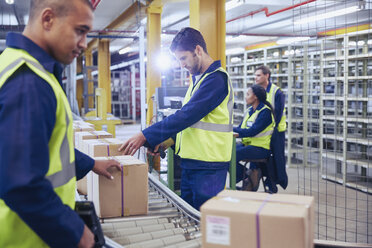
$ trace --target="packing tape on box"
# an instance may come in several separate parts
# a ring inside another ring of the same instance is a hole
[[[238,202],[241,200],[257,201],[262,202],[255,215],[256,217],[256,238],[257,246],[255,247],[260,248],[260,244],[261,240],[260,239],[260,230],[259,217],[260,213],[264,207],[267,203],[276,203],[293,205],[297,205],[304,206],[307,208],[311,207],[308,204],[291,202],[286,201],[282,201],[270,199],[273,195],[272,194],[268,194],[268,195],[264,200],[260,199],[247,197],[248,198],[242,197],[243,198],[231,197],[221,197],[222,200],[224,200],[232,202]],[[217,196],[217,198],[221,198],[219,197]]]
[[[130,211],[129,208],[124,208],[124,216],[129,216],[130,215]]]
[[[270,193],[262,203],[256,213],[256,234],[257,248],[260,248],[260,230],[259,219],[259,215],[264,206],[265,206],[271,197],[272,196]]]
[[[123,191],[124,187],[124,179],[123,170],[123,166],[121,165],[122,166],[121,175],[121,216],[124,216],[124,191],[123,193],[124,189]]]

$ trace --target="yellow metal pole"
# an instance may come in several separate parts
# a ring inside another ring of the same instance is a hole
[[[107,113],[111,113],[111,74],[110,67],[111,63],[110,58],[110,53],[109,49],[110,41],[105,39],[101,39],[100,41],[99,39],[98,52],[98,87],[101,88],[105,89],[106,94],[107,108]]]
[[[226,68],[225,41],[226,32],[225,13],[225,0],[191,0],[189,5],[190,7],[190,26],[194,28],[199,30],[202,34],[206,42],[209,55],[215,60],[221,60],[222,67]]]
[[[155,88],[160,87],[161,85],[161,74],[160,69],[156,68],[157,62],[157,58],[160,54],[161,48],[161,22],[162,4],[162,0],[154,0],[151,4],[147,9],[147,67],[146,86],[147,95],[146,100],[148,108],[146,121],[147,125],[149,125],[153,115],[153,103],[151,99],[152,96],[155,92]]]
[[[87,70],[88,80],[88,94],[92,96],[89,96],[88,99],[88,108],[94,108],[94,95],[93,97],[94,91],[94,83],[91,81],[93,77],[92,76],[92,70],[90,69]],[[87,49],[86,51],[85,49],[85,61],[86,59],[85,65],[88,66],[93,66],[93,54],[91,49]]]

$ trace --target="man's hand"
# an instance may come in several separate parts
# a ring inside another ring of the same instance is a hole
[[[79,248],[92,248],[95,244],[94,236],[92,232],[90,230],[85,224],[84,227],[83,234],[79,242],[78,247]]]
[[[113,177],[108,171],[109,168],[114,167],[116,167],[120,172],[121,168],[120,163],[114,160],[95,160],[94,166],[92,170],[93,170],[96,174],[104,176],[109,179],[113,179]]]
[[[147,152],[147,153],[153,156],[158,156],[159,154],[159,149],[163,150],[161,151],[166,151],[168,148],[174,144],[174,140],[171,138],[170,138],[166,140],[160,144],[154,147],[156,148],[153,151],[149,150]]]
[[[124,151],[124,155],[129,155],[133,156],[136,152],[146,141],[146,139],[142,132],[140,132],[132,137],[123,144],[119,149],[120,153],[122,151]]]

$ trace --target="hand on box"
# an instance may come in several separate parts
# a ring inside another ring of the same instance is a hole
[[[124,155],[129,155],[133,156],[136,152],[146,141],[146,139],[142,132],[140,132],[132,137],[123,144],[119,149],[120,152],[123,151]]]
[[[79,248],[90,248],[94,246],[95,245],[95,241],[94,236],[90,229],[85,225],[84,226],[83,234],[79,242],[78,247]]]
[[[92,169],[96,174],[104,176],[109,179],[113,179],[113,176],[108,172],[108,168],[115,167],[119,170],[121,170],[121,168],[120,163],[114,160],[95,160],[95,163],[93,169]]]

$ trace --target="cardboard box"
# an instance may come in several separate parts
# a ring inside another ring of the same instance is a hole
[[[119,148],[123,143],[124,142],[116,138],[107,138],[105,139],[93,139],[83,140],[82,151],[83,152],[92,157],[102,157],[117,156],[121,156],[122,154],[123,153],[118,151]]]
[[[313,207],[314,201],[313,197],[281,194],[273,194],[226,190],[209,200],[201,206],[203,247],[205,248],[216,247],[226,247],[237,248],[241,247],[280,248],[309,248],[313,247],[313,234],[314,228],[313,223],[314,215],[314,211]]]
[[[87,187],[87,176],[84,177],[76,182],[77,186],[77,189],[79,193],[83,195],[87,195],[88,194]]]
[[[88,126],[92,127],[93,128],[94,128],[94,124],[89,123],[81,120],[74,120],[73,123],[73,125]]]
[[[77,132],[75,135],[75,147],[79,150],[83,152],[83,140],[92,139],[97,139],[110,138],[114,137],[109,133],[105,131],[91,131],[87,132],[83,131],[84,132]]]
[[[110,171],[114,178],[113,180],[108,179],[91,172],[88,175],[88,200],[93,201],[96,209],[97,215],[102,218],[127,216],[147,214],[148,208],[148,165],[145,163],[131,156],[115,156],[117,157],[95,158],[98,159],[114,159],[120,162],[122,166],[122,171],[119,171],[115,168],[111,168]]]

